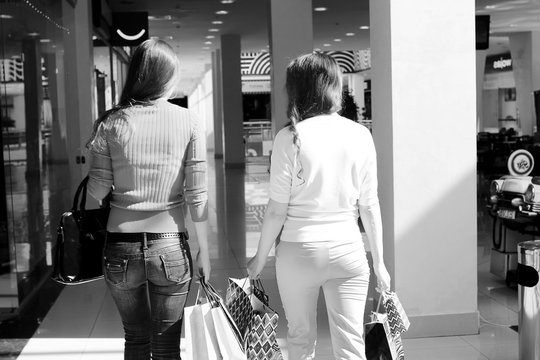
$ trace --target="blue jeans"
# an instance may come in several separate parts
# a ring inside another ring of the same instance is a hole
[[[186,240],[178,238],[167,238],[169,239],[145,240],[141,242],[106,242],[103,262],[105,279],[120,314],[125,332],[125,343],[124,360],[170,359],[180,360],[180,340],[184,307],[191,282],[193,271],[192,261],[189,246]]]

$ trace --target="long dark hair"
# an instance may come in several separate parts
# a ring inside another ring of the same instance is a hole
[[[179,75],[179,60],[171,46],[162,40],[149,39],[140,44],[135,50],[130,61],[126,79],[120,99],[117,105],[103,113],[94,123],[92,136],[88,142],[86,147],[102,146],[104,140],[100,135],[100,129],[110,116],[131,106],[138,105],[150,105],[156,100],[168,94],[173,90],[177,83]]]
[[[286,87],[288,98],[287,116],[290,121],[288,126],[293,135],[293,143],[296,148],[296,158],[297,160],[300,149],[300,139],[296,127],[298,123],[308,118],[319,115],[330,114],[337,111],[341,108],[342,90],[342,74],[338,63],[329,55],[315,51],[314,53],[302,55],[292,61],[287,68],[286,77]],[[301,167],[297,176],[301,179]]]

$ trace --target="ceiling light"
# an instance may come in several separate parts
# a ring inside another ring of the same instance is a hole
[[[92,38],[92,40],[97,40],[98,39],[96,35],[93,35]]]
[[[204,38],[208,39],[212,39],[216,37],[213,35],[208,35]]]
[[[207,30],[210,32],[219,32],[219,29],[215,28],[212,28]]]
[[[172,20],[172,16],[170,15],[157,16],[149,15],[148,18],[148,20],[153,20],[151,21],[158,20]]]
[[[206,45],[210,45],[213,43],[211,41],[207,41],[203,43]]]
[[[218,10],[220,11],[216,11],[215,14],[218,15],[224,15],[228,14],[228,11],[224,10]]]
[[[37,36],[40,34],[37,32],[29,32],[31,33],[27,33],[27,35],[32,36]]]
[[[327,43],[323,44],[323,46],[328,47],[332,45],[330,44]]]
[[[485,9],[494,9],[497,7],[494,5],[489,5],[485,6]]]
[[[49,43],[51,40],[47,38],[43,39],[40,39],[40,42],[43,43]]]
[[[314,11],[318,12],[322,12],[327,11],[327,8],[325,7],[316,7],[315,6]]]
[[[337,38],[333,40],[335,41],[333,42],[339,42],[343,41],[339,38]]]
[[[231,4],[235,2],[235,0],[221,0],[221,3],[224,4]]]
[[[322,50],[319,48],[315,48],[314,51],[320,52]]]
[[[365,25],[361,26],[360,27],[361,30],[366,30],[370,28],[369,26]]]
[[[173,38],[173,36],[168,36],[166,37],[168,40],[172,40]]]
[[[12,15],[4,14],[0,14],[0,19],[12,19],[13,17]]]
[[[347,36],[353,36],[356,34],[351,32],[350,32],[345,34]]]
[[[223,21],[216,20],[211,22],[213,23],[211,24],[218,25],[224,24],[223,23]]]

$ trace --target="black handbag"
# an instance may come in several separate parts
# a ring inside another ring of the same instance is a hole
[[[68,285],[79,284],[103,278],[102,261],[102,254],[106,236],[106,227],[110,209],[108,199],[104,201],[105,206],[95,209],[85,210],[88,176],[81,182],[75,194],[71,210],[62,214],[57,230],[57,239],[54,259],[53,270],[51,277],[54,281]]]

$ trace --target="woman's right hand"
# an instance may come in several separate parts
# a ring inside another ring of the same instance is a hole
[[[207,251],[201,251],[199,250],[196,257],[197,271],[198,278],[204,277],[207,281],[210,277],[211,269],[211,265],[209,255]]]
[[[377,277],[377,288],[382,292],[386,291],[390,291],[391,279],[386,267],[383,262],[378,263],[380,264],[374,264],[374,271]]]

